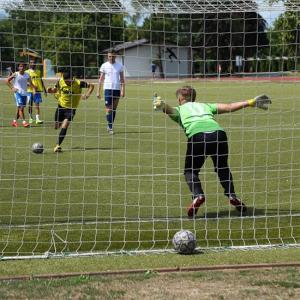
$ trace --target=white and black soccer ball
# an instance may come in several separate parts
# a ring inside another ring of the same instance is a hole
[[[33,152],[38,154],[43,153],[44,149],[43,144],[39,143],[34,143],[32,146],[32,150]]]
[[[175,234],[172,241],[174,249],[177,253],[184,254],[191,254],[195,251],[196,245],[196,240],[195,236],[191,231],[187,230],[181,230]]]

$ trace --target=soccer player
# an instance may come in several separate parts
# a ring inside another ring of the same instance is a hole
[[[55,113],[55,129],[61,128],[60,132],[58,137],[57,144],[54,149],[54,152],[62,152],[61,145],[66,135],[70,122],[72,122],[80,102],[81,98],[85,100],[89,98],[94,88],[93,84],[90,84],[84,81],[81,81],[70,75],[72,74],[68,71],[64,71],[62,74],[62,78],[57,82],[54,88],[48,88],[48,93],[55,93],[58,101],[58,106]],[[88,89],[86,93],[82,95],[82,91],[83,87]]]
[[[106,112],[107,130],[112,136],[113,132],[113,124],[116,116],[116,112],[119,102],[120,97],[125,97],[125,90],[124,69],[123,65],[117,62],[116,61],[116,52],[113,50],[107,53],[108,61],[100,66],[100,74],[97,95],[98,98],[101,99],[102,87],[104,84],[104,92]]]
[[[47,95],[47,91],[43,81],[41,77],[41,72],[40,70],[36,68],[36,62],[34,58],[30,59],[29,68],[29,69],[25,72],[29,74],[32,82],[36,87],[36,93],[33,93],[32,87],[28,87],[27,91],[28,93],[28,102],[29,122],[30,124],[33,123],[32,110],[33,104],[34,102],[36,113],[36,121],[35,119],[36,124],[42,124],[43,122],[40,118],[40,103],[42,103],[42,97],[41,93],[44,92],[46,97]]]
[[[236,102],[228,104],[222,103],[215,104],[203,103],[196,103],[196,90],[189,86],[184,86],[176,91],[179,106],[175,107],[170,106],[158,97],[154,101],[154,109],[161,110],[173,120],[182,126],[188,138],[184,172],[185,178],[193,197],[193,200],[187,211],[188,217],[194,217],[200,207],[205,201],[205,195],[198,175],[208,155],[212,158],[215,170],[218,175],[221,184],[224,190],[224,194],[228,197],[230,204],[234,206],[241,214],[245,213],[247,209],[245,204],[238,198],[235,192],[232,175],[228,165],[228,146],[226,133],[222,127],[218,124],[214,118],[214,114],[220,114],[234,112],[243,108],[255,106],[266,110],[271,101],[268,96],[262,95],[246,101]]]
[[[22,123],[23,127],[27,127],[31,126],[25,121],[24,108],[26,107],[27,97],[27,89],[28,85],[29,85],[33,92],[34,94],[36,89],[31,80],[29,75],[25,72],[25,64],[23,63],[19,63],[18,66],[18,71],[9,76],[6,80],[6,82],[9,87],[14,93],[16,103],[17,107],[16,112],[16,118],[12,121],[11,125],[14,127],[18,127],[18,123],[17,121],[19,118],[22,119]]]
[[[152,79],[155,79],[155,75],[157,66],[154,61],[153,63],[152,61],[151,65]]]

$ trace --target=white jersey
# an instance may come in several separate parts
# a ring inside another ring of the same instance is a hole
[[[13,87],[17,89],[18,90],[17,92],[23,96],[27,96],[27,91],[28,81],[30,80],[30,76],[29,74],[25,72],[23,75],[18,72],[15,72],[14,75]]]
[[[116,62],[113,64],[109,63],[111,62],[105,62],[107,63],[103,63],[100,68],[100,72],[104,74],[105,75],[104,82],[104,90],[106,89],[119,90],[121,89],[120,78],[120,72],[121,74],[124,70],[124,69],[123,65],[117,62]]]

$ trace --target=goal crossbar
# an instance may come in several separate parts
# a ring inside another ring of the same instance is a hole
[[[118,13],[130,13],[128,14],[143,13],[188,14],[243,12],[256,12],[258,8],[262,11],[282,11],[283,2],[275,0],[271,3],[266,0],[260,0],[256,1],[250,0],[199,0],[150,0],[103,0],[89,1],[79,0],[75,1],[67,0],[62,1],[50,0],[33,0],[29,1],[23,0],[0,0],[0,9],[11,10],[36,11],[53,12],[80,12],[93,13],[97,12]],[[284,2],[286,11],[293,11],[300,10],[300,3],[294,0],[285,0]]]

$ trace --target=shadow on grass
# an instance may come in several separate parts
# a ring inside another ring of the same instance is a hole
[[[51,127],[49,126],[43,126],[43,124],[41,125],[30,125],[29,127],[25,128],[23,127],[21,123],[19,125],[18,123],[18,128],[22,128],[20,129],[24,128],[24,130],[30,130],[32,128],[36,128]],[[9,125],[4,125],[0,126],[0,128],[11,128],[13,130],[17,130],[17,128],[13,127],[14,126],[7,124]],[[53,129],[53,126],[52,127]]]
[[[211,212],[204,214],[200,214],[192,219],[185,215],[175,216],[163,216],[141,217],[136,217],[134,216],[125,218],[123,217],[116,217],[112,218],[108,216],[98,217],[72,217],[66,218],[62,217],[55,220],[51,217],[45,217],[42,221],[38,218],[37,220],[27,221],[25,226],[24,223],[24,218],[15,219],[14,222],[3,220],[0,225],[0,229],[11,228],[18,228],[47,226],[72,226],[70,225],[79,226],[86,225],[86,226],[98,224],[113,224],[117,225],[128,224],[136,224],[143,223],[143,224],[156,222],[165,223],[187,221],[185,220],[196,221],[203,221],[208,219],[215,220],[223,219],[250,218],[263,217],[261,218],[275,217],[283,219],[293,217],[298,218],[300,214],[300,211],[293,211],[293,215],[289,215],[290,211],[288,210],[281,210],[279,215],[277,210],[268,209],[267,212],[263,209],[248,208],[247,214],[242,215],[238,212],[233,210],[228,211]]]
[[[152,134],[155,132],[151,131],[114,131],[114,135],[130,134]]]
[[[215,219],[220,218],[241,217],[251,217],[266,216],[264,217],[274,216],[283,217],[283,215],[288,215],[292,212],[291,211],[287,209],[264,209],[252,207],[247,207],[247,212],[243,214],[235,210],[225,210],[213,212],[208,212],[198,216],[194,218],[197,219],[211,219],[209,218]],[[297,211],[293,210],[291,215],[299,215],[300,211]]]
[[[76,146],[78,147],[73,147],[69,149],[72,151],[87,151],[102,150],[106,151],[113,150],[121,150],[125,148],[107,147],[82,147]]]

